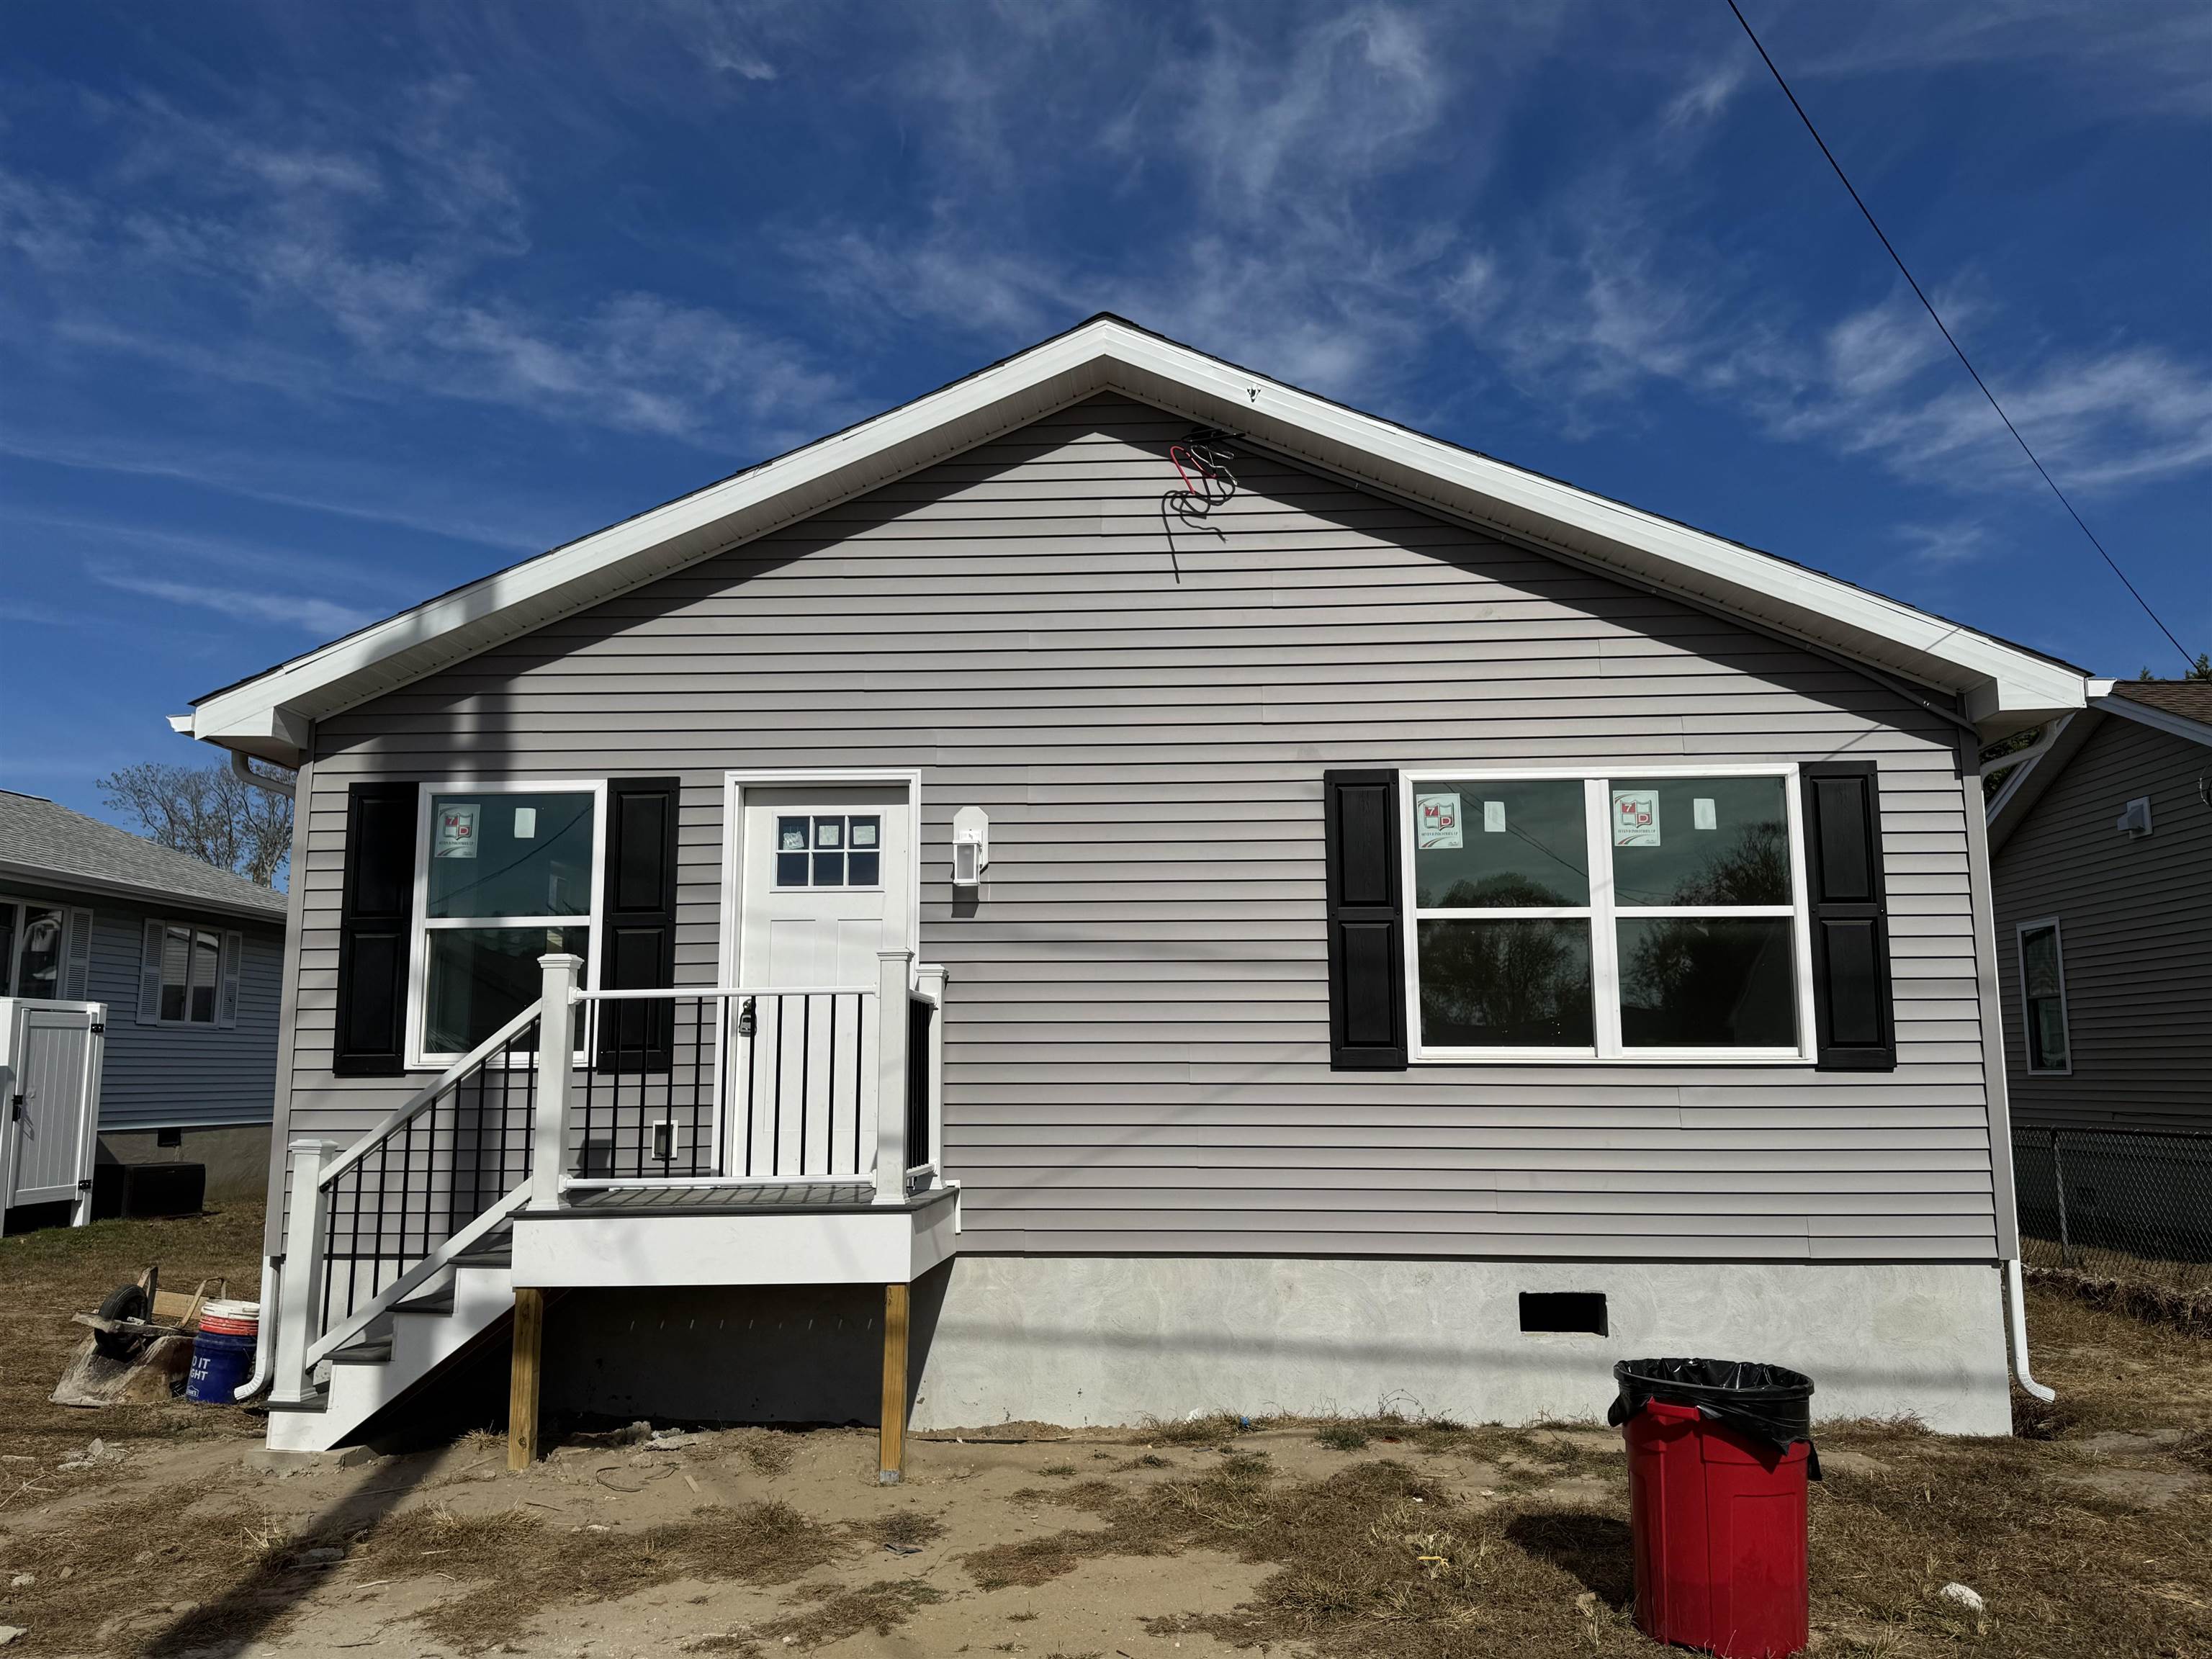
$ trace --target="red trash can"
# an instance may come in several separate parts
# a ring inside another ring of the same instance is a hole
[[[1728,1659],[1783,1659],[1804,1649],[1808,1640],[1807,1480],[1818,1477],[1818,1459],[1803,1427],[1809,1419],[1810,1380],[1777,1367],[1723,1361],[1622,1361],[1615,1369],[1623,1389],[1611,1415],[1622,1427],[1629,1455],[1637,1624],[1653,1640],[1705,1650]],[[1745,1387],[1728,1388],[1723,1378],[1741,1379]]]

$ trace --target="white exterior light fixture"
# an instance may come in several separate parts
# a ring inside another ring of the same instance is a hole
[[[2119,832],[2131,839],[2148,835],[2152,832],[2151,800],[2148,796],[2136,798],[2127,802],[2115,826]]]
[[[986,813],[980,808],[971,806],[960,809],[954,817],[952,884],[957,888],[975,888],[980,885],[982,870],[988,865],[988,821]]]

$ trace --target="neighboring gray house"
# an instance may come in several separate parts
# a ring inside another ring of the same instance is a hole
[[[309,1448],[374,1431],[409,1391],[514,1312],[518,1395],[567,1407],[699,1419],[878,1419],[893,1469],[902,1423],[1125,1422],[1213,1407],[1370,1410],[1387,1399],[1479,1420],[1601,1411],[1614,1358],[1650,1352],[1738,1354],[1806,1368],[1826,1414],[1915,1413],[1941,1429],[2002,1433],[2008,1425],[2004,1267],[2017,1253],[1978,750],[2084,705],[2082,672],[1768,556],[1442,443],[1103,317],[928,396],[200,699],[180,730],[301,770],[294,868],[303,905],[289,956],[269,1254],[279,1258],[271,1441]]]
[[[204,1162],[212,1196],[252,1194],[263,1187],[272,1110],[287,899],[240,878],[41,798],[0,789],[0,997],[100,1001],[109,1008],[98,1120],[100,1162]]]
[[[1990,804],[1990,820],[2009,1074],[2022,1158],[2038,1166],[2027,1191],[2041,1233],[2058,1237],[2055,1176],[2065,1171],[2070,1243],[2100,1243],[2141,1255],[2201,1255],[2212,1249],[2212,681],[2095,681],[2087,708],[2058,721]]]

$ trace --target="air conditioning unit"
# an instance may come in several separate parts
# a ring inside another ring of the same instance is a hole
[[[2117,822],[2116,828],[2124,835],[2132,838],[2148,836],[2152,832],[2151,805],[2149,797],[2140,797],[2128,801]]]

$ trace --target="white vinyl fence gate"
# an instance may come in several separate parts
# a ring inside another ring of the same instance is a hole
[[[5,1115],[0,1117],[0,1201],[6,1206],[67,1202],[73,1206],[71,1225],[88,1221],[107,1008],[100,1003],[0,999],[0,1088],[4,1090]]]

